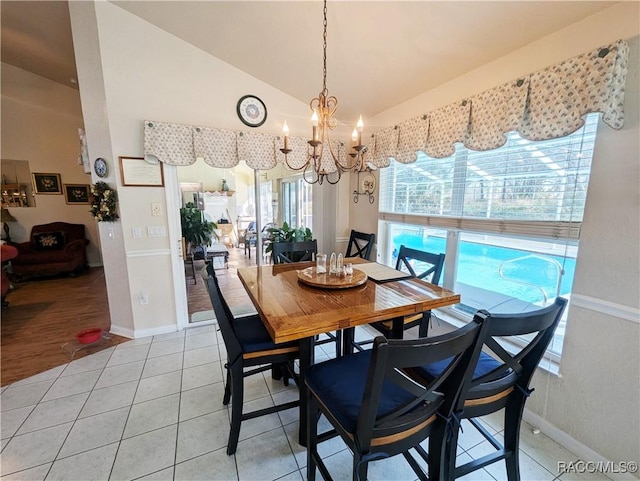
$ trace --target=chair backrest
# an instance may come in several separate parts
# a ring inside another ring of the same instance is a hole
[[[401,270],[405,269],[413,276],[427,281],[435,285],[439,284],[444,265],[445,255],[444,253],[437,254],[414,249],[401,245],[396,264],[396,270]],[[422,270],[417,274],[415,269],[418,265]],[[417,264],[412,263],[412,261],[417,261]]]
[[[202,271],[202,276],[206,283],[209,295],[215,314],[218,325],[222,334],[230,364],[242,355],[242,347],[236,335],[233,324],[233,316],[228,305],[221,292],[212,261],[208,261]]]
[[[483,398],[487,399],[502,394],[506,395],[515,388],[524,393],[528,391],[529,383],[548,346],[552,339],[556,328],[560,321],[567,302],[565,298],[557,297],[553,304],[537,310],[515,314],[490,314],[485,311],[478,311],[488,317],[488,326],[484,344],[492,353],[491,357],[483,352],[478,366],[475,371],[473,380],[468,394],[470,398],[478,399]],[[528,340],[517,352],[508,352],[499,342],[500,337],[527,336]]]
[[[374,341],[363,400],[357,423],[356,434],[360,447],[366,451],[373,439],[397,437],[401,442],[394,450],[388,445],[389,450],[401,452],[422,441],[434,426],[434,422],[449,419],[469,387],[473,371],[479,355],[485,330],[482,317],[476,317],[473,321],[461,328],[440,336],[405,340],[389,340],[379,335]],[[438,376],[429,381],[415,376],[415,370],[424,363],[445,361],[448,365]],[[389,391],[401,387],[405,400],[391,412],[386,412],[379,402]]]
[[[346,257],[360,257],[369,260],[375,240],[375,233],[364,233],[353,230],[351,231],[346,253]]]
[[[254,221],[250,221],[247,227],[245,232],[256,232],[256,222]]]
[[[272,244],[273,248],[272,253],[274,265],[275,264],[308,261],[314,260],[317,253],[317,240],[314,239],[310,241],[290,242],[276,242]]]

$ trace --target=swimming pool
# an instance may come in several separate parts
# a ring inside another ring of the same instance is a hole
[[[461,240],[459,245],[458,272],[456,281],[533,303],[541,303],[544,299],[542,289],[548,299],[556,296],[557,284],[560,279],[560,295],[570,294],[575,271],[575,259],[571,258],[526,250],[500,246],[479,242],[473,242]],[[445,253],[446,239],[442,236],[413,234],[405,232],[392,235],[394,264],[401,245],[430,252]]]

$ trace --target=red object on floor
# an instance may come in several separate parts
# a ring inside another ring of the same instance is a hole
[[[87,329],[80,332],[76,334],[76,339],[82,344],[89,344],[97,341],[101,338],[102,334],[102,329],[98,328],[90,328],[92,329]]]

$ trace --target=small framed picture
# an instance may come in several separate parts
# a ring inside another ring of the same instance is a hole
[[[64,190],[65,200],[67,204],[89,204],[90,196],[90,185],[86,184],[64,184]]]
[[[143,157],[127,157],[119,156],[122,186],[155,187],[164,187],[163,167],[161,162],[151,163],[147,162]]]
[[[60,174],[54,173],[32,173],[34,188],[36,194],[62,194],[62,187]]]

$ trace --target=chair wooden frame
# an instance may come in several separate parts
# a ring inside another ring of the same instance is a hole
[[[436,452],[436,445],[429,441],[430,458],[419,444],[434,434],[436,440],[441,438],[454,413],[460,409],[459,401],[470,384],[471,376],[482,345],[483,321],[478,317],[466,326],[441,336],[411,340],[388,340],[380,335],[376,338],[372,349],[311,366],[304,380],[308,388],[307,469],[307,481],[315,481],[316,466],[325,480],[333,479],[317,451],[318,443],[339,435],[353,453],[352,477],[354,481],[367,479],[368,463],[373,460],[386,458],[402,453],[421,480],[438,479],[442,462],[441,452]],[[447,360],[448,365],[437,379],[421,383],[413,374],[414,367],[437,360]],[[428,458],[429,479],[409,450],[413,448]],[[321,413],[332,423],[333,429],[319,435],[317,431],[317,423]],[[348,387],[333,386],[334,381],[342,377],[349,372]]]
[[[317,240],[315,239],[310,241],[288,242],[276,242],[272,243],[272,256],[274,264],[298,262],[313,261],[317,253]]]
[[[422,279],[431,275],[430,282],[438,286],[443,270],[445,257],[444,253],[437,254],[414,249],[401,245],[396,263],[395,270],[401,270],[406,269],[414,277]],[[404,318],[403,330],[409,329],[415,326],[419,327],[419,337],[427,337],[429,325],[431,318],[431,310],[410,316]],[[386,337],[389,338],[393,336],[393,325],[392,321],[373,322],[370,325],[380,332]],[[421,272],[417,273],[411,262],[413,260],[425,263],[431,265],[427,269]],[[363,346],[372,343],[372,340],[352,342],[352,346],[361,351]]]
[[[233,455],[236,451],[242,421],[300,406],[299,400],[289,402],[243,414],[244,378],[274,368],[277,376],[283,376],[286,386],[289,378],[297,378],[293,368],[294,361],[299,358],[299,348],[297,342],[274,344],[264,326],[260,317],[256,315],[234,318],[221,292],[212,262],[208,261],[202,272],[224,341],[227,353],[227,362],[225,366],[227,373],[223,403],[227,406],[232,399],[230,431],[226,454]],[[254,333],[247,338],[248,331]],[[250,370],[244,370],[249,367],[256,367]]]
[[[351,230],[350,236],[346,252],[346,257],[360,257],[369,261],[375,241],[375,233],[365,233]]]
[[[445,465],[442,480],[452,480],[461,477],[495,462],[505,460],[508,481],[520,481],[519,460],[519,439],[522,416],[527,398],[534,391],[530,387],[530,381],[547,348],[553,337],[567,303],[565,299],[558,297],[553,304],[537,310],[513,315],[503,314],[492,315],[485,311],[480,311],[486,318],[486,334],[484,338],[484,344],[493,354],[482,353],[472,379],[469,389],[462,400],[462,409],[456,420],[467,419],[494,447],[497,451],[460,466],[455,465],[457,444],[459,429],[459,422],[449,424],[439,441],[444,453],[443,465]],[[500,443],[480,422],[477,418],[500,410],[504,408],[504,442]],[[508,352],[498,340],[499,338],[532,335],[532,339],[516,352]],[[431,372],[432,377],[438,372]]]

